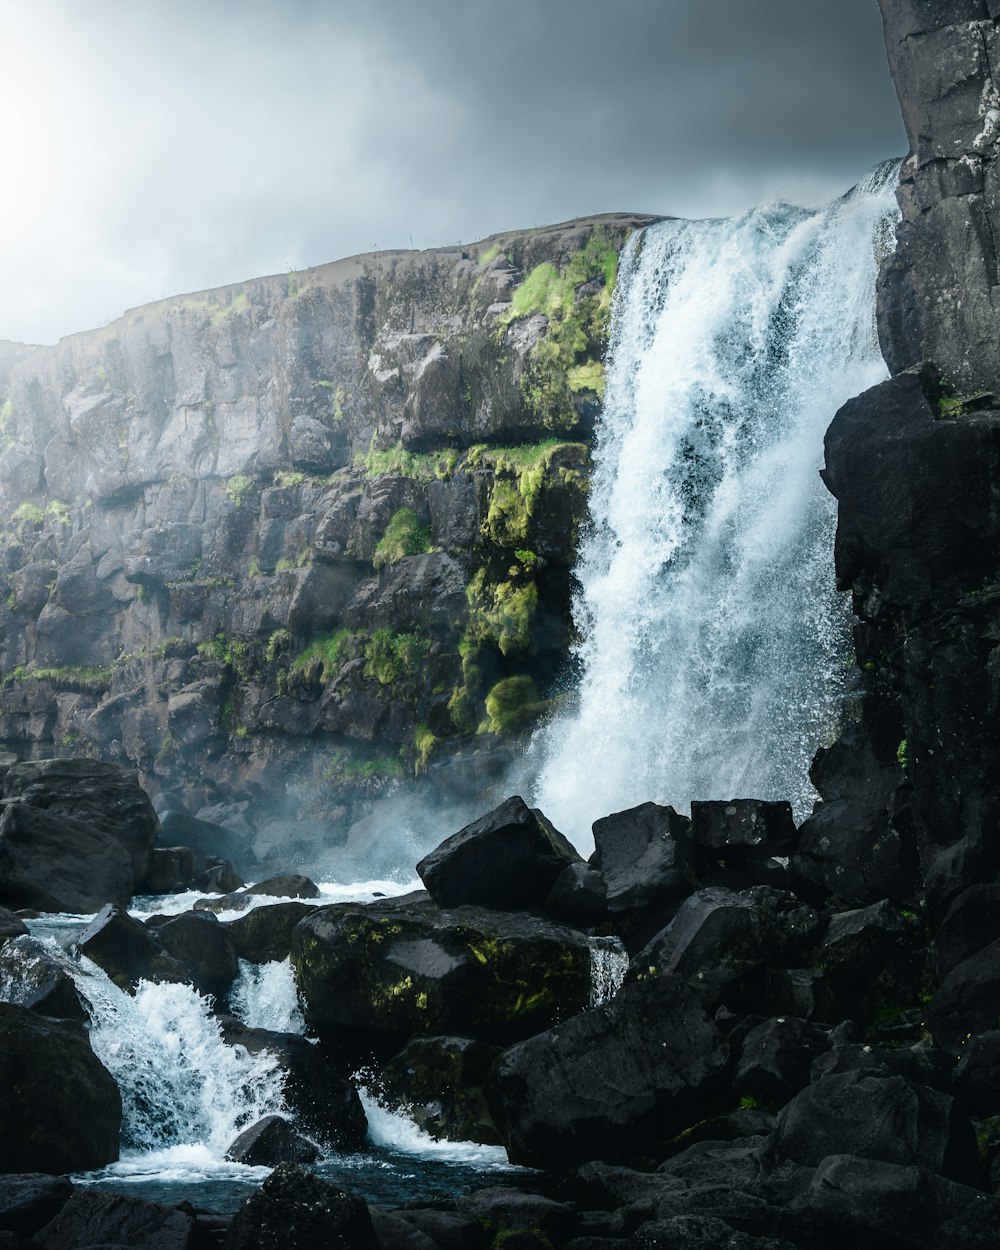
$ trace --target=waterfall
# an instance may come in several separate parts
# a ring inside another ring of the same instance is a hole
[[[616,937],[592,937],[589,939],[591,958],[591,988],[589,1004],[591,1008],[599,1006],[609,1001],[616,995],[622,984],[629,964],[629,959],[623,943]]]
[[[297,986],[290,959],[281,960],[258,965],[239,959],[239,976],[229,993],[229,1006],[232,1014],[249,1026],[279,1032],[304,1034],[305,1023],[298,999]]]
[[[814,799],[806,771],[813,754],[839,727],[850,648],[847,604],[835,593],[832,555],[836,508],[819,479],[825,430],[840,404],[886,377],[873,321],[877,260],[891,245],[897,163],[880,167],[833,205],[816,212],[781,203],[759,207],[734,220],[663,221],[634,236],[624,252],[615,300],[604,412],[595,451],[589,526],[581,544],[574,617],[580,639],[574,660],[579,677],[573,708],[543,729],[531,748],[538,772],[533,799],[565,834],[585,847],[593,819],[653,798],[684,810],[692,799],[788,798],[801,819]]]

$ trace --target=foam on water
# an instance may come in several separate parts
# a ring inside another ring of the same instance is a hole
[[[434,1139],[405,1115],[387,1109],[362,1085],[359,1090],[369,1125],[369,1138],[373,1145],[404,1154],[454,1163],[471,1164],[482,1170],[502,1169],[509,1172],[512,1168],[502,1147]]]
[[[239,976],[229,993],[229,1007],[232,1014],[250,1027],[282,1032],[302,1034],[305,1030],[304,1018],[299,1004],[297,986],[290,958],[263,964],[255,964],[239,959]]]

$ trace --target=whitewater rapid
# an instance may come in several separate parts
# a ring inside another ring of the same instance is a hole
[[[806,773],[813,753],[839,729],[850,652],[848,606],[835,591],[833,568],[835,505],[820,481],[824,432],[840,404],[886,377],[873,319],[878,258],[891,246],[898,165],[881,166],[849,194],[817,212],[781,203],[763,206],[733,220],[663,221],[632,237],[624,253],[615,297],[605,405],[595,450],[589,524],[578,558],[576,686],[572,708],[538,734],[530,752],[538,768],[533,801],[583,849],[595,818],[652,799],[686,810],[692,799],[788,798],[801,820],[815,798]]]

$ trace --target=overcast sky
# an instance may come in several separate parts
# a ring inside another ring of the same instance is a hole
[[[40,342],[105,323],[128,307],[171,294],[320,263],[373,248],[437,246],[607,210],[708,217],[738,213],[761,198],[827,199],[849,188],[874,162],[905,153],[905,139],[886,65],[877,0],[350,0],[0,0],[0,337]]]

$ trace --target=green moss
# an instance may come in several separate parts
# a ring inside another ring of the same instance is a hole
[[[305,482],[306,478],[306,474],[300,471],[284,470],[279,470],[274,475],[273,481],[274,485],[280,488],[286,488],[298,486]]]
[[[375,446],[375,435],[367,454],[359,454],[354,462],[368,477],[385,476],[399,476],[425,482],[447,479],[454,473],[458,462],[459,454],[455,448],[448,448],[437,452],[420,454],[410,453],[399,441],[388,449],[378,450]]]
[[[538,599],[537,586],[531,581],[521,584],[510,581],[492,585],[487,582],[485,571],[481,569],[473,578],[466,591],[470,610],[470,623],[474,637],[481,641],[492,640],[504,657],[528,650],[531,643],[531,623]]]
[[[268,663],[275,663],[290,649],[292,642],[292,635],[286,628],[279,628],[272,633],[268,641],[265,653]]]
[[[18,684],[32,680],[45,681],[58,689],[76,692],[97,693],[107,691],[115,671],[113,666],[97,667],[78,665],[68,666],[44,667],[18,666],[4,677],[3,685]]]
[[[477,261],[478,265],[484,265],[488,264],[500,254],[501,246],[498,242],[478,254]]]
[[[278,560],[275,566],[275,572],[280,573],[304,568],[313,562],[314,554],[312,548],[302,548],[294,558],[288,557],[283,557]]]
[[[291,666],[293,671],[305,674],[319,679],[324,685],[332,681],[355,652],[358,636],[347,629],[342,629],[332,634],[321,636],[313,640],[301,654],[295,658]]]
[[[372,756],[364,756],[341,749],[333,752],[322,772],[323,780],[336,784],[354,784],[403,777],[404,768],[399,756],[379,754]]]
[[[524,674],[503,679],[495,684],[486,696],[485,703],[487,718],[480,727],[480,731],[498,734],[507,733],[536,719],[544,711],[545,703],[539,699],[532,679]]]
[[[197,654],[205,659],[220,661],[229,666],[240,680],[248,680],[252,674],[251,645],[248,641],[228,637],[220,632],[213,639],[201,642],[197,647]]]
[[[402,507],[392,517],[381,540],[376,547],[373,559],[374,566],[378,568],[395,563],[407,556],[423,553],[431,550],[430,527],[422,523],[412,509]]]
[[[372,633],[365,644],[364,653],[366,662],[364,672],[367,677],[375,678],[381,685],[393,685],[411,680],[420,672],[429,652],[430,640],[411,633],[401,633],[388,629],[379,629]]]
[[[238,474],[229,478],[226,483],[225,489],[227,496],[236,507],[242,507],[252,493],[254,486],[253,480],[245,475]]]
[[[25,523],[39,525],[43,524],[45,519],[45,510],[39,505],[29,502],[24,502],[18,506],[12,515],[12,520],[16,523],[23,524]]]
[[[216,308],[211,317],[211,324],[217,326],[230,318],[243,313],[250,307],[247,291],[241,291],[227,304]],[[207,301],[205,305],[210,306]]]
[[[414,745],[416,756],[415,773],[421,773],[426,772],[430,758],[438,744],[439,740],[426,724],[422,723],[417,725],[414,734]]]
[[[160,659],[182,656],[187,653],[190,645],[181,636],[171,636],[164,639],[151,650],[150,654],[153,658]]]
[[[572,392],[590,391],[596,393],[603,400],[606,386],[605,369],[602,362],[595,360],[579,365],[575,365],[567,370],[567,381]]]
[[[908,739],[903,739],[899,744],[897,751],[897,760],[900,766],[904,771],[908,770],[909,764],[909,758]]]

